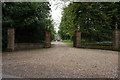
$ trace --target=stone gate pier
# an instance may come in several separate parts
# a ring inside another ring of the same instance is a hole
[[[14,28],[10,27],[9,29],[8,27],[7,34],[7,39],[8,41],[7,48],[9,51],[13,51],[14,50],[15,38],[15,32]]]
[[[120,29],[115,29],[113,32],[113,50],[115,50],[119,48],[120,46]]]
[[[45,43],[44,47],[47,48],[51,47],[51,30],[46,30],[45,33]]]
[[[76,47],[80,47],[81,45],[81,32],[82,31],[78,30],[74,32],[76,33],[75,34],[73,46]]]

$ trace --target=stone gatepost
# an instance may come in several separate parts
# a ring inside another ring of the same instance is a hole
[[[73,46],[76,47],[80,47],[81,45],[81,33],[78,29],[77,31],[75,31],[74,43]]]
[[[113,32],[113,48],[114,50],[119,48],[120,46],[120,30],[119,29],[115,29]]]
[[[10,27],[12,28],[8,28],[7,33],[7,37],[8,43],[7,44],[7,48],[9,51],[13,51],[14,50],[14,46],[15,34],[14,28]]]
[[[51,31],[50,30],[46,30],[45,33],[45,46],[43,47],[47,48],[51,47]]]

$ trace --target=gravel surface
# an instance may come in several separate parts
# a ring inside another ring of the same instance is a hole
[[[117,75],[118,69],[118,52],[114,51],[104,50],[94,49],[90,49],[74,48],[71,46],[69,46],[61,42],[53,42],[52,44],[52,48],[41,49],[29,50],[23,51],[7,52],[3,53],[3,75],[10,75],[18,77],[29,78],[117,78],[118,74]]]

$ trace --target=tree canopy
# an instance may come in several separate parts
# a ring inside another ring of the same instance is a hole
[[[62,20],[59,28],[60,30],[59,29],[59,34],[60,34],[62,39],[67,39],[65,38],[71,39],[71,36],[72,38],[75,31],[76,30],[78,25],[80,25],[80,29],[82,33],[82,39],[84,39],[90,41],[97,41],[110,40],[111,42],[112,38],[112,33],[113,29],[115,29],[116,22],[118,26],[119,24],[120,26],[119,22],[120,24],[120,2],[114,2],[116,3],[112,2],[111,3],[106,2],[102,3],[104,2],[81,2],[77,3],[71,3],[67,6],[69,7],[65,7],[63,13]]]

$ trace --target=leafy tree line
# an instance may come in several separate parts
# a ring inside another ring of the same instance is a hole
[[[52,23],[52,20],[50,18],[50,14],[49,16],[50,10],[50,4],[46,2],[38,2],[40,3],[34,2],[8,2],[10,3],[7,2],[3,3],[2,2],[2,7],[3,13],[2,18],[3,22],[2,20],[3,26],[2,33],[3,37],[2,42],[3,40],[2,44],[3,43],[2,47],[5,48],[6,48],[7,42],[7,28],[10,27],[14,27],[15,29],[15,42],[18,43],[42,43],[44,40],[45,35],[44,34],[45,29],[49,28],[47,27],[49,26],[52,33],[51,32],[52,36],[52,39],[54,39],[54,36],[55,32],[54,27]]]
[[[117,24],[119,29],[120,21],[120,2],[113,2],[115,3],[111,2],[112,3],[104,2],[105,3],[101,2],[81,2],[77,3],[70,3],[67,8],[66,6],[63,11],[62,21],[61,21],[59,29],[60,29],[59,32],[60,35],[63,40],[66,39],[71,39],[71,40],[73,39],[75,30],[77,30],[77,26],[80,25],[80,29],[82,33],[82,39],[86,41],[112,41],[112,33],[114,28],[115,30],[115,25]]]

